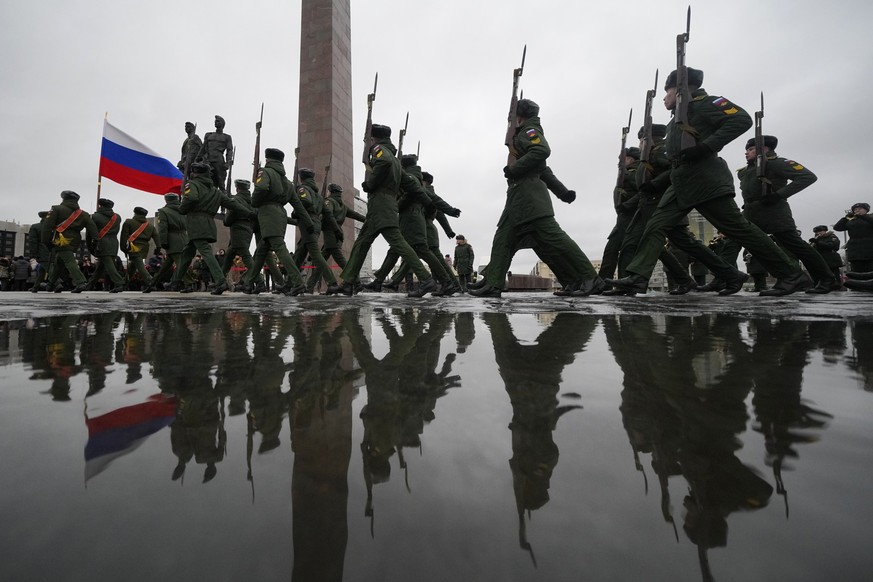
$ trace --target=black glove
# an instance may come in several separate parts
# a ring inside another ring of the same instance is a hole
[[[687,162],[696,162],[704,159],[710,156],[714,153],[713,149],[704,142],[692,147],[683,149],[679,153],[680,159]]]
[[[556,194],[557,198],[562,201],[569,204],[576,200],[576,192],[573,190],[569,190],[563,194]]]
[[[447,234],[450,239],[454,239],[456,235],[457,234],[453,231],[451,231],[448,233]]]
[[[503,171],[505,178],[509,179],[513,179],[515,177],[513,167],[508,165],[504,167]]]
[[[361,187],[362,191],[367,192],[365,193],[370,193],[370,189],[366,181],[362,183]]]
[[[777,194],[773,192],[766,192],[761,198],[761,203],[766,206],[770,206],[775,204],[784,199]]]
[[[453,208],[452,210],[445,212],[445,214],[451,217],[455,217],[456,218],[460,216],[461,212],[461,210],[456,208]]]

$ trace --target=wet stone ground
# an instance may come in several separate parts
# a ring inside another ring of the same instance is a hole
[[[540,293],[507,294],[501,299],[411,299],[388,293],[349,298],[179,294],[0,294],[0,580],[291,580],[295,581],[446,580],[868,580],[873,560],[869,549],[873,472],[873,294],[849,292],[761,299],[749,292],[726,298],[702,294],[564,300]]]

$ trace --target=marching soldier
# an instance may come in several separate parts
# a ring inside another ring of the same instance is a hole
[[[300,268],[308,256],[314,268],[321,271],[329,286],[336,286],[336,277],[328,267],[326,260],[322,253],[318,243],[322,228],[324,205],[324,199],[320,193],[314,179],[315,171],[305,168],[301,168],[298,173],[301,181],[297,186],[297,194],[304,209],[309,216],[310,220],[307,224],[312,225],[302,229],[301,237],[298,242],[293,257],[294,263],[288,268]]]
[[[806,292],[824,294],[841,287],[840,281],[834,276],[824,259],[799,236],[787,199],[817,181],[816,175],[798,162],[780,157],[775,152],[778,142],[776,136],[764,135],[763,147],[766,160],[764,180],[768,186],[765,191],[756,171],[757,150],[754,137],[747,142],[745,154],[747,165],[739,170],[740,187],[744,202],[743,215],[751,222],[773,238],[781,248],[801,261],[817,285]]]
[[[223,223],[230,228],[230,237],[229,246],[225,255],[222,270],[226,278],[234,264],[235,259],[238,255],[249,272],[253,267],[253,259],[250,251],[250,247],[254,231],[254,224],[257,214],[251,204],[250,180],[238,179],[233,181],[237,193],[232,198],[244,208],[239,210],[232,209],[227,212]]]
[[[32,224],[28,233],[28,248],[30,258],[37,260],[37,267],[33,286],[31,291],[35,293],[39,291],[40,286],[46,279],[49,266],[50,256],[50,251],[47,245],[42,242],[42,230],[49,211],[41,211],[37,214],[41,221]]]
[[[146,217],[148,213],[147,209],[140,207],[134,207],[134,217],[125,220],[121,228],[121,244],[122,250],[128,257],[128,264],[127,273],[129,284],[134,273],[138,273],[142,279],[144,288],[152,287],[152,277],[145,268],[144,261],[149,255],[149,242],[153,241],[156,248],[160,248],[160,241],[157,229],[147,221]]]
[[[111,199],[100,198],[98,202],[98,210],[92,217],[98,232],[96,243],[95,255],[98,259],[97,267],[88,283],[89,288],[92,288],[99,279],[106,276],[113,285],[109,290],[110,294],[124,291],[124,278],[118,271],[116,267],[116,260],[119,249],[119,234],[121,227],[121,220],[119,215],[113,211],[114,203]]]
[[[180,195],[173,193],[164,195],[165,206],[158,210],[155,221],[157,226],[160,245],[166,252],[166,256],[157,272],[153,277],[151,283],[143,289],[143,293],[148,293],[159,288],[164,280],[172,278],[174,267],[178,268],[181,261],[181,254],[188,241],[186,218],[180,211]]]
[[[321,252],[325,260],[332,257],[341,270],[346,267],[346,259],[342,252],[342,245],[344,238],[342,227],[347,217],[363,223],[366,217],[345,205],[342,199],[343,188],[339,185],[332,183],[328,186],[329,194],[325,201],[322,217],[322,224],[323,244]],[[313,292],[322,277],[322,267],[316,267],[307,282],[307,292]]]
[[[614,227],[608,236],[608,240],[604,250],[599,275],[603,278],[611,278],[615,276],[616,269],[619,265],[619,253],[628,227],[638,207],[640,196],[637,190],[637,181],[636,176],[640,163],[640,149],[635,147],[629,147],[625,149],[623,182],[621,187],[616,187],[618,204],[615,206],[616,222]],[[623,276],[623,270],[619,270],[620,276]]]
[[[90,215],[78,206],[79,195],[72,191],[66,190],[61,193],[62,204],[53,206],[45,219],[41,235],[42,243],[52,249],[47,284],[47,288],[59,294],[64,288],[58,280],[64,273],[69,273],[74,286],[72,293],[80,293],[87,288],[87,282],[78,265],[76,255],[82,241],[81,231],[85,228],[87,241],[93,241],[97,235],[97,229]]]

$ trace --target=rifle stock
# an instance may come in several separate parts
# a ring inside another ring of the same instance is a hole
[[[645,164],[646,172],[645,182],[650,181],[652,168],[651,163],[651,153],[654,146],[654,141],[652,133],[652,127],[653,123],[652,116],[652,111],[654,99],[657,93],[659,71],[656,69],[654,84],[653,89],[647,91],[646,96],[643,132],[643,140],[641,146],[641,162]]]
[[[516,161],[518,153],[514,145],[514,141],[516,126],[519,80],[523,73],[525,59],[526,57],[526,44],[524,48],[520,67],[513,70],[513,86],[507,122],[507,128],[504,142],[509,151],[507,165],[511,165]]]
[[[373,92],[367,95],[367,118],[364,136],[364,144],[362,161],[365,165],[369,165],[369,152],[370,146],[369,142],[372,134],[372,116],[373,102],[375,101],[378,81],[378,71],[375,76],[374,87]]]
[[[322,196],[327,196],[328,185],[329,183],[329,178],[332,162],[332,153],[328,163],[325,167],[325,173],[323,181],[322,188],[321,192]]]
[[[264,105],[262,101],[259,121],[256,124],[256,140],[254,149],[253,172],[252,182],[254,183],[260,170],[260,144]]]

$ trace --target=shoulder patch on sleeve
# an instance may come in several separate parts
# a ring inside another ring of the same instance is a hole
[[[256,183],[260,183],[262,179],[264,172],[264,170],[262,169],[260,170],[259,171],[256,179]]]
[[[739,110],[735,107],[730,107],[729,109],[725,109],[723,112],[727,115],[732,115],[738,113]]]
[[[382,157],[384,153],[380,145],[375,145],[373,148],[372,153],[372,157],[378,158]]]
[[[305,198],[307,197],[307,193],[305,188],[301,186],[297,189],[298,195],[299,193],[300,198]]]
[[[728,104],[728,100],[723,97],[717,97],[717,98],[712,101],[712,102],[715,106],[720,107],[724,106]]]
[[[786,160],[786,163],[795,170],[803,170],[804,166],[793,160]]]
[[[187,184],[185,189],[183,193],[183,197],[185,195],[189,195],[191,190],[190,184]]]
[[[529,128],[525,133],[526,136],[531,143],[536,144],[541,143],[541,140],[536,129],[534,128]]]

